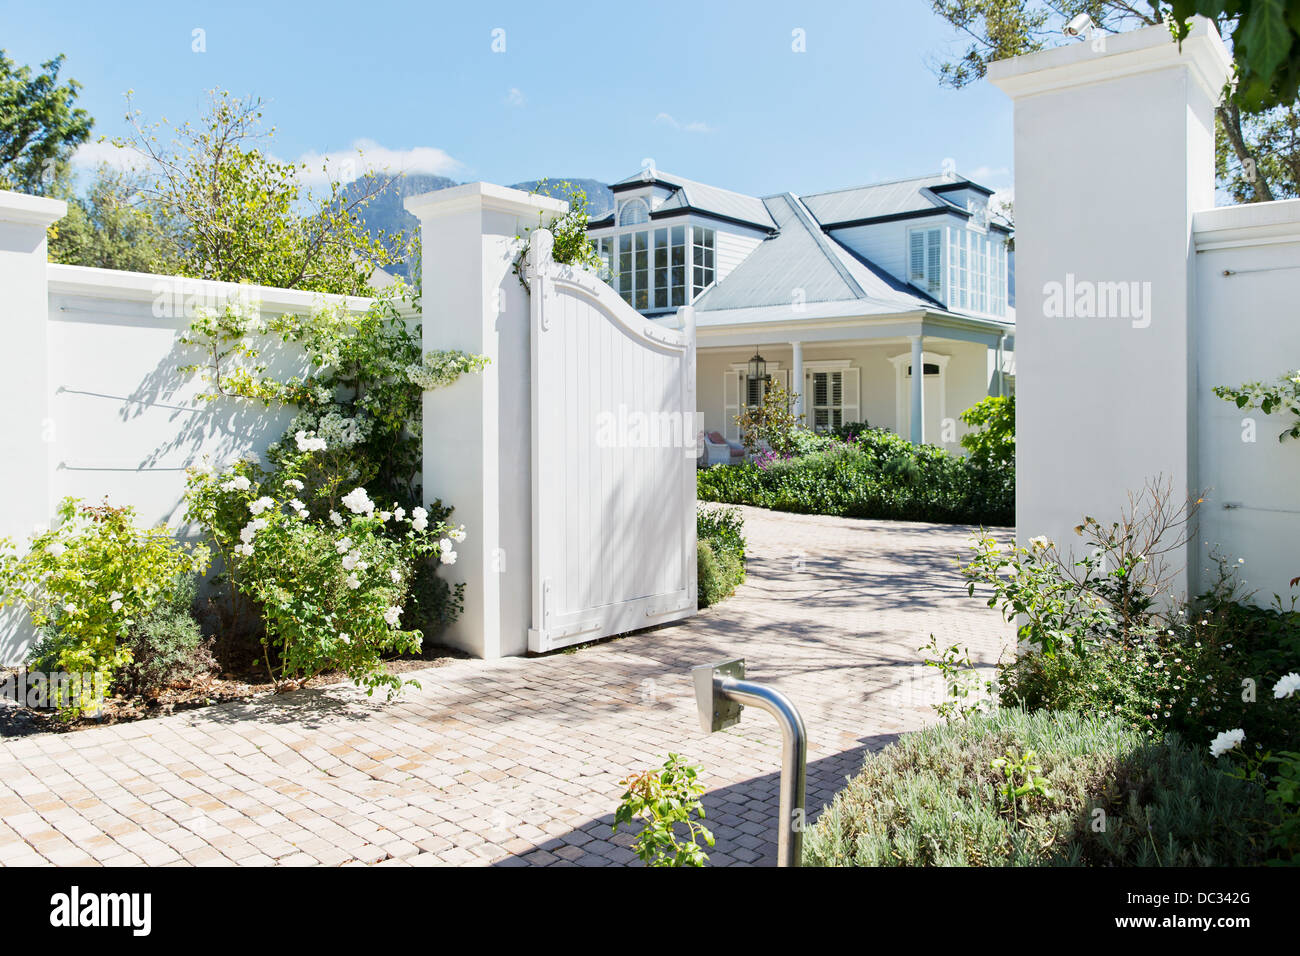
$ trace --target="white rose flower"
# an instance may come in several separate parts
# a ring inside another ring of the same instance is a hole
[[[47,551],[50,555],[56,558],[62,556],[66,551],[66,546],[61,543],[62,542],[55,541],[48,546]]]
[[[342,644],[350,644],[351,640],[350,635],[345,632],[339,634],[338,638]]]
[[[288,503],[289,507],[296,511],[300,511],[305,510],[305,506],[303,502],[296,498],[292,498]]]
[[[355,590],[360,588],[361,584],[359,578],[354,573],[349,575],[346,581],[349,588]]]
[[[342,564],[345,570],[352,571],[358,567],[360,553],[355,551],[343,557]]]
[[[397,627],[402,613],[402,608],[395,606],[390,606],[384,613],[384,619],[390,626]]]
[[[284,482],[285,486],[296,491],[302,491],[305,486],[302,481],[295,479],[289,479]]]
[[[401,573],[396,569],[390,569],[390,579],[395,583],[401,583]]]
[[[455,551],[445,551],[440,554],[440,559],[441,563],[451,565],[455,563],[458,556]]]
[[[247,543],[236,546],[235,551],[240,554],[247,557],[251,557],[254,553],[254,549],[251,543]]]
[[[236,475],[226,482],[221,486],[224,491],[248,491],[251,487],[251,481],[247,476],[241,475]]]
[[[1275,699],[1289,698],[1298,690],[1300,690],[1300,673],[1292,672],[1283,676],[1275,685],[1273,690]]]
[[[428,526],[427,520],[423,518],[417,518],[413,520],[412,525],[413,529],[418,532],[422,532],[426,530]]]
[[[264,496],[249,503],[249,510],[254,515],[258,515],[275,505],[274,499]]]
[[[457,543],[465,541],[466,533],[462,524],[459,528],[449,532],[449,536]]]
[[[397,507],[393,513],[394,517],[397,521],[401,521],[405,519],[406,514],[405,509],[401,507]]]
[[[331,510],[329,516],[330,521],[336,526],[342,527],[344,520],[340,514],[335,511]]]
[[[378,515],[381,521],[385,523],[392,517],[392,513],[387,511],[380,511]]]
[[[448,536],[440,539],[438,544],[439,550],[444,552],[454,550],[454,543]]]
[[[416,520],[426,520],[428,516],[428,512],[422,507],[417,506],[412,511],[412,517]]]
[[[1210,744],[1210,751],[1216,759],[1223,754],[1236,748],[1245,740],[1245,732],[1241,729],[1236,729],[1219,733]]]
[[[336,551],[340,554],[346,554],[352,547],[353,542],[348,536],[336,543]]]
[[[376,507],[364,488],[358,487],[342,499],[342,503],[355,514],[372,514]]]

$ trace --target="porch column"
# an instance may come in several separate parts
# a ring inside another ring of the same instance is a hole
[[[796,419],[805,414],[804,387],[804,372],[802,346],[802,342],[796,341],[791,343],[792,347],[792,367],[790,389],[795,394],[793,410]]]
[[[924,443],[924,387],[923,335],[910,336],[912,348],[911,367],[910,442],[916,446]]]
[[[996,379],[997,391],[996,393],[998,397],[1005,397],[1004,370],[1004,347],[1006,335],[1004,333],[999,335],[996,351]]]

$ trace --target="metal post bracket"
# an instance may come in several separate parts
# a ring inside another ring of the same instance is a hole
[[[739,723],[744,704],[718,693],[719,678],[745,679],[745,659],[734,659],[713,664],[696,666],[691,670],[701,728],[706,734],[719,731]]]

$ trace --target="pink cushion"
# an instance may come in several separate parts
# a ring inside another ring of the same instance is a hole
[[[708,433],[708,437],[711,442],[715,444],[725,444],[725,439],[718,431],[713,431]]]

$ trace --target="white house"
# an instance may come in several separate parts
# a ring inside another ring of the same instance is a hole
[[[955,175],[934,175],[802,196],[786,193],[757,198],[650,169],[613,184],[615,210],[587,227],[615,289],[642,314],[673,324],[676,308],[691,303],[696,309],[698,344],[697,398],[705,429],[737,438],[736,416],[743,406],[758,403],[766,385],[748,373],[750,359],[761,354],[768,376],[797,394],[796,409],[818,431],[858,420],[889,428],[919,443],[943,444],[955,451],[963,428],[956,416],[988,394],[1009,394],[1013,387],[1014,312],[1009,295],[1007,228],[989,217],[990,189]],[[925,374],[917,381],[910,372],[919,364]]]

